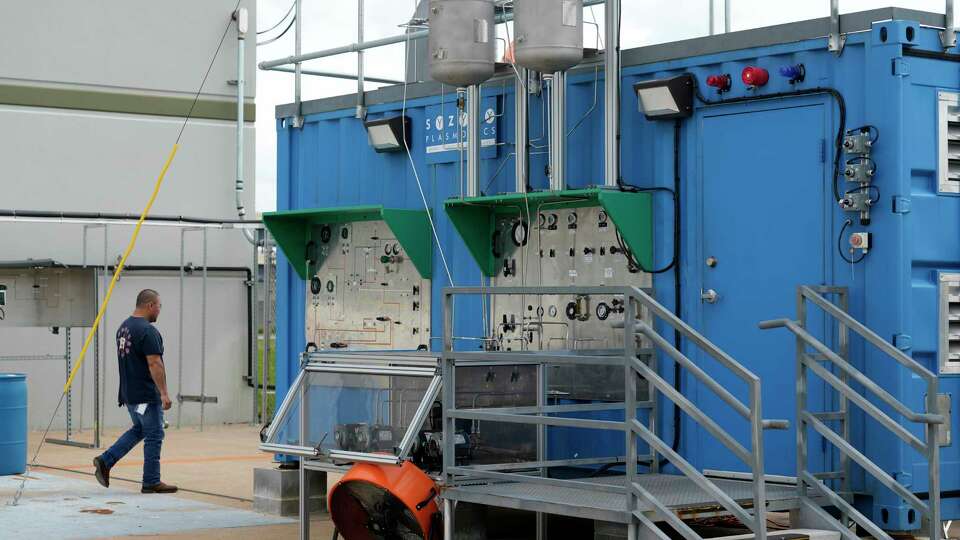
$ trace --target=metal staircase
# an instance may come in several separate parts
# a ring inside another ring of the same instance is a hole
[[[928,535],[931,540],[939,540],[942,536],[940,516],[940,479],[939,430],[946,418],[939,411],[937,376],[872,331],[847,313],[847,292],[843,287],[800,286],[797,295],[797,320],[782,319],[760,322],[761,329],[786,328],[796,336],[797,402],[797,464],[801,522],[834,529],[847,540],[857,540],[857,536],[845,525],[850,519],[877,539],[891,540],[890,535],[852,506],[851,461],[914,508],[928,523]],[[851,442],[849,404],[853,404],[927,459],[929,494],[926,503],[880,467]],[[851,364],[847,356],[851,330],[865,342],[875,347],[893,362],[907,369],[926,384],[926,412],[915,412]],[[812,472],[807,457],[808,429],[812,429],[840,451],[839,470]],[[835,411],[814,412],[808,406],[809,373],[821,378],[837,395],[839,406]],[[816,306],[837,329],[839,354],[808,331],[808,304]],[[841,518],[839,522],[812,499],[814,495],[824,498],[827,504],[840,510]],[[918,437],[903,425],[904,421],[924,428],[925,437]],[[825,295],[838,296],[842,308],[828,300]],[[883,411],[878,401],[897,413],[892,416]],[[827,481],[839,485],[839,489],[828,488]],[[863,394],[854,387],[854,383],[863,389]],[[839,425],[839,432],[829,425]]]
[[[641,524],[660,539],[668,538],[656,522],[665,522],[687,540],[702,539],[683,519],[724,515],[734,516],[760,540],[767,538],[766,512],[799,508],[796,486],[768,485],[763,470],[763,430],[789,428],[786,420],[764,420],[761,413],[760,379],[640,289],[629,287],[503,287],[499,288],[448,288],[444,294],[444,348],[442,356],[444,452],[443,489],[446,537],[453,538],[453,502],[461,501],[624,523],[630,539],[637,539]],[[453,297],[459,295],[612,295],[624,301],[624,325],[623,349],[598,351],[575,350],[510,352],[456,351],[452,325]],[[749,472],[742,478],[715,478],[702,473],[660,437],[655,414],[629,414],[625,411],[655,411],[658,394],[673,403],[743,462]],[[537,365],[540,394],[536,407],[457,408],[455,380],[457,368],[520,364]],[[522,423],[538,426],[537,461],[460,466],[455,462],[454,435],[457,420]],[[620,403],[547,404],[545,378],[546,366],[563,364],[623,366],[625,377],[625,400]],[[626,456],[546,460],[545,426],[621,431],[624,435]],[[750,425],[750,442],[740,442],[714,419],[717,411],[705,412],[658,373],[655,360],[659,351],[670,357]],[[658,322],[675,331],[745,383],[749,397],[742,401],[656,331]],[[561,479],[549,476],[552,467],[597,465],[623,462],[623,474],[596,478]],[[623,421],[571,417],[569,413],[624,410]],[[648,387],[649,400],[637,401],[636,376],[641,377]],[[660,474],[661,457],[680,471],[680,475]],[[648,474],[638,474],[638,466],[646,467]],[[640,455],[641,441],[648,451]]]

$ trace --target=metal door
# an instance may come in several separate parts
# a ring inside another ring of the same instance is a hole
[[[823,283],[825,272],[825,208],[828,185],[826,167],[828,148],[823,105],[815,104],[781,109],[782,103],[771,102],[745,112],[735,106],[713,109],[701,118],[701,222],[700,267],[701,285],[698,289],[702,327],[706,336],[761,378],[763,418],[791,419],[791,430],[765,433],[765,462],[767,474],[795,474],[795,342],[781,334],[759,331],[758,321],[796,312],[797,285]],[[697,431],[696,442],[701,465],[711,469],[742,470],[744,466],[701,429]],[[747,425],[707,389],[699,388],[697,398],[701,407],[719,415],[720,423],[747,445],[750,439]],[[702,365],[739,396],[746,396],[746,389],[722,370],[712,370],[712,361],[703,354]]]

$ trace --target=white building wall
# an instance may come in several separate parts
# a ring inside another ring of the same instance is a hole
[[[189,108],[237,0],[202,0],[64,2],[56,0],[5,3],[0,10],[0,132],[0,209],[140,214],[182,124],[177,112]],[[238,43],[236,25],[231,25],[199,99],[198,116],[185,127],[179,150],[152,211],[154,215],[176,215],[214,219],[235,219],[236,121],[222,112],[236,109],[235,86]],[[246,383],[248,342],[245,274],[233,273],[208,280],[206,395],[216,395],[220,403],[206,405],[206,423],[250,421],[252,391]],[[158,326],[164,336],[171,393],[200,394],[200,278],[187,278],[182,360],[179,356],[179,281],[175,274],[132,272],[121,278],[107,315],[106,334],[112,338],[118,324],[132,311],[135,294],[145,286],[161,291],[164,312]],[[51,258],[69,265],[116,263],[128,243],[133,226],[110,225],[105,252],[103,228],[89,229],[86,242],[80,225],[0,222],[0,262]],[[64,379],[63,362],[46,360],[37,362],[0,361],[0,371],[28,373],[31,428],[43,428],[56,404]],[[176,228],[145,228],[128,265],[177,267],[180,257],[180,233]],[[54,336],[49,329],[5,328],[0,321],[0,356],[62,354],[64,335]],[[219,267],[252,267],[253,249],[238,230],[208,232],[208,265]],[[130,419],[116,406],[117,370],[115,353],[101,342],[108,352],[102,364],[105,426],[126,425]],[[255,82],[255,0],[241,1],[250,13],[250,29],[246,42],[246,105],[253,105]],[[254,117],[248,113],[245,135],[246,207],[254,214]],[[84,425],[91,426],[93,382],[92,350],[83,369]],[[202,264],[201,232],[188,232],[184,258],[195,265]],[[199,403],[185,403],[182,412],[185,425],[199,422]],[[73,395],[73,423],[79,422],[80,382]],[[74,356],[81,349],[83,330],[73,332]],[[183,366],[183,388],[176,387],[181,361]],[[167,420],[176,420],[176,404]]]

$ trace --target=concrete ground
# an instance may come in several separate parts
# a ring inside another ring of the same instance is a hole
[[[20,477],[0,477],[0,520],[6,525],[0,528],[0,538],[85,538],[227,539],[274,540],[299,538],[296,520],[252,512],[253,468],[271,466],[272,457],[258,450],[258,428],[245,425],[206,427],[202,433],[195,428],[168,429],[162,450],[161,471],[164,482],[177,484],[182,490],[176,495],[143,495],[139,493],[142,467],[142,445],[136,448],[113,468],[110,490],[102,488],[93,477],[92,459],[102,451],[45,443],[37,460],[39,466],[30,471],[20,503],[17,507],[7,507],[20,483]],[[312,524],[311,537],[329,540],[334,530],[324,514]],[[102,444],[109,445],[118,437],[122,429],[105,431]],[[34,455],[41,433],[31,433],[29,457]],[[93,435],[85,432],[73,439],[88,442]],[[63,438],[63,433],[50,433],[50,437]]]

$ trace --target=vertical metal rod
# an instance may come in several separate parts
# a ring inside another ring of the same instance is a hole
[[[957,34],[956,29],[954,0],[946,0],[945,9],[945,23],[944,30],[941,36],[942,45],[944,49],[949,49],[955,47],[957,44]]]
[[[258,272],[259,268],[258,252],[261,240],[259,230],[255,234],[256,240],[253,245],[253,259],[251,279],[249,286],[253,305],[250,314],[250,338],[253,355],[251,370],[252,389],[253,393],[252,402],[252,424],[257,424],[259,419],[258,414],[258,407],[259,403],[258,396],[260,382],[259,375],[259,344],[257,326],[257,311],[258,289],[257,284],[259,280]]]
[[[104,277],[102,290],[105,297],[110,279],[108,268],[108,257],[109,239],[108,232],[110,227],[104,223],[103,279]],[[103,342],[104,349],[103,358],[105,365],[109,357],[109,352],[111,345],[114,341],[109,338],[111,334],[108,329],[110,328],[108,321],[108,310],[105,310],[102,318],[101,325],[105,332]],[[100,403],[106,403],[105,392],[107,384],[107,376],[108,370],[104,369],[103,383],[101,387]],[[105,407],[100,407],[99,426],[101,431],[104,421]]]
[[[731,12],[731,4],[732,0],[724,0],[724,32],[727,33],[731,32],[732,25]]]
[[[636,538],[636,519],[632,514],[638,508],[634,485],[637,472],[637,437],[634,431],[633,422],[637,417],[636,372],[632,362],[636,355],[636,348],[635,327],[637,303],[633,296],[624,297],[624,359],[625,393],[624,398],[625,416],[624,423],[626,442],[625,478],[626,484],[627,512],[631,520],[628,527],[628,538],[631,528],[633,532],[632,538]],[[657,399],[654,395],[650,399]]]
[[[268,421],[267,398],[267,393],[269,378],[269,358],[271,347],[270,335],[271,311],[272,259],[272,251],[270,235],[268,231],[264,229],[263,249],[264,269],[263,299],[264,307],[262,324],[263,334],[263,358],[261,370],[261,414],[264,422]]]
[[[756,379],[750,383],[749,389],[751,434],[751,454],[753,461],[751,465],[753,480],[752,484],[753,492],[754,514],[753,530],[756,540],[765,540],[767,536],[766,511],[766,501],[764,466],[763,437],[762,397],[760,380]]]
[[[453,503],[450,499],[444,498],[443,501],[443,528],[444,526],[443,536],[444,540],[454,540],[454,510]]]
[[[177,401],[177,428],[181,429],[183,403],[181,397],[183,393],[182,387],[183,383],[183,345],[185,340],[184,333],[184,283],[185,247],[185,237],[186,229],[180,229],[179,286],[178,321],[179,334],[178,347]]]
[[[545,364],[542,362],[537,364],[537,406],[541,409],[548,405],[548,384],[547,377],[548,371]],[[544,462],[548,454],[547,443],[547,426],[540,423],[537,427],[537,461]],[[541,512],[536,512],[536,539],[539,540],[546,538],[546,515]],[[544,467],[539,470],[541,476],[548,476],[548,468]]]
[[[708,11],[708,34],[712,36],[715,34],[715,0],[709,0]]]
[[[806,497],[806,485],[802,474],[807,471],[807,425],[803,418],[806,409],[807,387],[807,375],[803,360],[805,352],[805,345],[803,340],[797,335],[796,340],[796,418],[797,426],[796,430],[797,442],[796,452],[797,456],[798,497]],[[805,299],[801,290],[797,292],[797,320],[800,327],[806,329],[807,320]]]
[[[467,143],[467,180],[466,193],[467,197],[475,197],[479,195],[480,189],[480,172],[481,124],[482,120],[480,114],[481,89],[479,85],[470,85],[467,91],[467,128],[468,132]]]
[[[839,53],[842,49],[843,43],[840,26],[839,0],[830,0],[830,26],[828,40],[828,51]]]
[[[366,118],[364,77],[364,50],[357,50],[357,95],[356,118],[361,119]],[[364,39],[364,0],[358,0],[358,37],[357,42],[362,43]]]
[[[204,429],[206,395],[205,394],[205,375],[207,346],[206,348],[207,304],[208,257],[208,229],[204,228],[202,231],[202,256],[203,266],[202,283],[201,306],[201,350],[200,373],[200,432]]]
[[[842,416],[841,435],[845,441],[853,443],[850,438],[850,420],[848,400],[842,392],[837,392],[839,396],[839,411]],[[846,452],[840,452],[839,466],[842,476],[840,489],[843,494],[851,494],[850,469],[850,460]],[[839,341],[840,357],[849,362],[849,328],[839,321]],[[840,296],[841,309],[845,312],[849,312],[849,297],[847,291],[841,291]],[[845,370],[839,370],[841,380],[846,386],[849,376]],[[842,522],[847,523],[849,518],[844,510],[841,514]]]
[[[528,165],[529,125],[528,113],[529,109],[529,93],[526,88],[529,81],[529,71],[523,67],[518,69],[519,76],[515,84],[515,192],[520,193],[526,193],[528,184]]]
[[[65,440],[70,442],[72,427],[72,389],[68,389],[65,402],[65,415],[66,433]],[[65,327],[65,354],[66,377],[68,380],[72,369],[71,342],[71,327]]]
[[[295,78],[295,110],[296,112],[293,123],[294,127],[299,128],[303,126],[302,106],[301,95],[301,78],[302,80],[301,62],[297,61],[294,68]],[[300,57],[302,42],[302,0],[295,0],[295,55]]]
[[[237,84],[236,113],[237,117],[236,128],[236,175],[235,188],[237,212],[241,219],[245,216],[245,210],[242,199],[242,195],[244,188],[244,135],[245,91],[245,52],[246,30],[245,26],[246,12],[245,8],[240,8],[236,14],[238,30],[237,77]]]
[[[551,110],[550,179],[550,191],[560,191],[566,188],[565,167],[566,163],[565,159],[566,143],[566,72],[559,71],[552,74],[551,82]]]
[[[443,346],[441,370],[442,386],[441,400],[442,406],[442,421],[443,443],[445,447],[442,458],[443,462],[443,468],[442,472],[445,483],[451,486],[453,478],[450,468],[455,465],[455,447],[454,443],[455,421],[448,412],[456,407],[455,388],[455,366],[453,356],[453,334],[454,330],[453,307],[453,296],[445,292],[443,296]],[[443,502],[444,534],[443,539],[450,540],[454,538],[455,512],[452,501],[444,497]]]
[[[305,464],[306,458],[300,456],[299,477],[299,510],[300,524],[299,531],[301,540],[310,540],[309,478]],[[300,396],[299,419],[299,438],[301,446],[310,446],[308,434],[308,400],[309,374],[305,373],[304,378],[299,388]]]
[[[92,329],[95,333],[93,347],[94,351],[93,366],[93,400],[94,398],[93,411],[94,422],[93,431],[93,442],[94,448],[100,448],[100,434],[99,411],[100,407],[99,392],[100,351],[99,346],[100,333],[99,328]],[[95,295],[99,295],[98,286],[95,289]],[[95,281],[99,281],[98,280],[95,273]]]
[[[78,432],[82,432],[84,428],[84,420],[86,388],[86,365],[80,370],[80,400],[79,407]],[[87,268],[87,232],[89,226],[84,225],[82,232],[82,249],[81,264],[82,268]],[[82,342],[86,343],[87,334],[87,330],[83,328],[81,337]],[[96,277],[94,277],[94,290],[96,290]],[[96,355],[96,343],[94,343],[94,355]],[[95,331],[93,328],[91,331]]]
[[[619,25],[620,17],[620,0],[607,0],[605,18],[605,120],[604,131],[605,171],[604,184],[610,188],[619,185],[620,162],[619,141],[620,106],[620,29]]]
[[[926,442],[928,450],[928,490],[929,496],[928,503],[930,510],[929,525],[930,529],[928,534],[929,540],[940,540],[943,535],[941,519],[941,492],[940,449],[939,433],[940,425],[935,423],[928,423],[926,431]],[[926,410],[933,414],[944,414],[939,409],[938,379],[934,378],[927,385]]]

